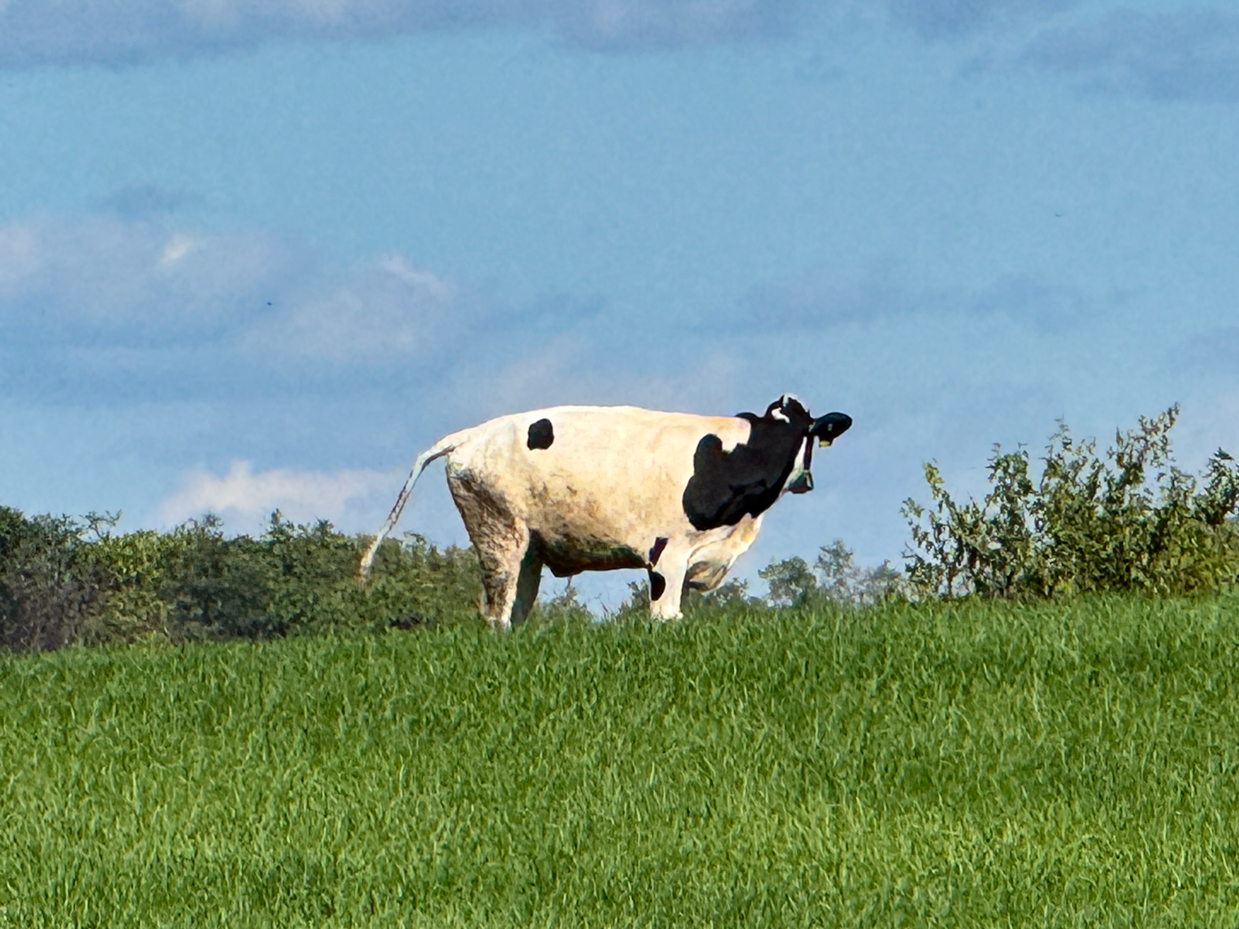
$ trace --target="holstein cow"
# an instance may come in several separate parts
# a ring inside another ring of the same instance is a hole
[[[651,614],[658,619],[679,617],[683,588],[714,590],[736,560],[755,541],[764,513],[784,491],[801,494],[812,489],[810,462],[814,440],[826,447],[852,425],[850,416],[836,412],[814,419],[796,398],[786,393],[760,416],[710,417],[626,407],[566,406],[504,416],[445,437],[419,456],[389,516],[360,563],[366,577],[378,547],[395,526],[417,479],[431,461],[445,456],[448,486],[481,562],[485,616],[493,626],[505,628],[524,619],[535,601],[544,564],[558,578],[586,571],[644,567],[649,573]]]

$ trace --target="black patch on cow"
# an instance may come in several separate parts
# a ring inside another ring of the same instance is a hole
[[[531,424],[528,429],[527,446],[530,450],[550,448],[554,440],[553,427],[550,419],[544,418]]]
[[[724,453],[719,435],[707,434],[698,443],[694,456],[694,473],[688,482],[681,502],[691,525],[702,531],[738,523],[745,515],[758,516],[774,503],[793,469],[813,420],[798,402],[793,401],[779,409],[780,416],[772,415],[779,405],[774,404],[762,418],[750,413],[738,414],[752,424],[749,440]]]
[[[650,595],[651,601],[656,601],[660,599],[665,591],[666,587],[666,581],[662,574],[655,571],[650,571],[649,575],[650,581]]]
[[[657,563],[668,542],[668,538],[664,537],[657,537],[654,544],[649,551],[649,567],[654,567]]]

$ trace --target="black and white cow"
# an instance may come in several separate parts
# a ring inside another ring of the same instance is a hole
[[[814,419],[796,398],[786,393],[760,416],[710,417],[623,407],[565,406],[501,417],[443,438],[419,456],[388,518],[360,563],[365,577],[381,542],[392,531],[420,474],[431,461],[446,456],[448,486],[482,564],[485,616],[492,625],[505,628],[524,619],[535,601],[543,565],[559,578],[590,570],[643,568],[649,571],[651,614],[658,618],[678,617],[684,586],[705,590],[717,588],[737,558],[755,541],[764,513],[783,492],[803,493],[812,489],[810,462],[814,441],[827,445],[851,426],[851,417],[837,412]]]

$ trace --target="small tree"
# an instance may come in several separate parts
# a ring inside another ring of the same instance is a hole
[[[774,606],[785,606],[820,601],[841,605],[859,607],[881,602],[903,593],[904,582],[901,573],[887,561],[875,568],[864,568],[855,564],[854,551],[848,548],[841,538],[821,548],[813,566],[798,556],[773,562],[758,572],[769,584],[768,601]]]
[[[926,508],[909,498],[901,509],[910,526],[913,546],[904,554],[910,583],[921,596],[1047,597],[1108,590],[1139,590],[1165,594],[1215,590],[1232,584],[1239,573],[1239,538],[1233,520],[1239,501],[1239,468],[1229,454],[1219,449],[1209,460],[1203,485],[1174,465],[1169,434],[1178,416],[1177,405],[1153,418],[1140,417],[1137,429],[1116,433],[1114,445],[1099,457],[1094,440],[1075,441],[1063,422],[1048,444],[1040,477],[1034,482],[1025,449],[1005,453],[996,445],[987,470],[991,487],[982,502],[955,503],[934,464],[923,466],[933,504]]]
[[[903,575],[887,561],[873,568],[863,568],[855,564],[854,551],[848,548],[842,539],[837,539],[829,545],[821,547],[814,566],[818,580],[817,594],[837,604],[856,606],[866,606],[882,602],[903,595]]]
[[[759,570],[759,577],[767,581],[769,586],[768,600],[775,606],[797,605],[808,600],[816,590],[817,581],[813,571],[805,560],[797,555],[787,559],[771,562],[767,567]]]

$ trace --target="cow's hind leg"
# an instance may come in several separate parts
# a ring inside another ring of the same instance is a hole
[[[526,618],[536,598],[542,565],[528,527],[524,520],[514,514],[503,498],[472,480],[468,472],[449,468],[447,473],[449,488],[480,560],[483,589],[482,613],[493,628],[506,630],[514,622],[519,623]]]
[[[493,628],[504,630],[526,619],[535,602],[540,582],[542,562],[530,544],[529,534],[515,529],[512,533],[494,534],[479,546],[475,541],[482,567],[484,598],[483,614]]]
[[[510,612],[510,622],[519,624],[527,618],[536,601],[543,567],[541,560],[535,553],[534,548],[531,546],[526,549],[518,571],[512,605]]]

